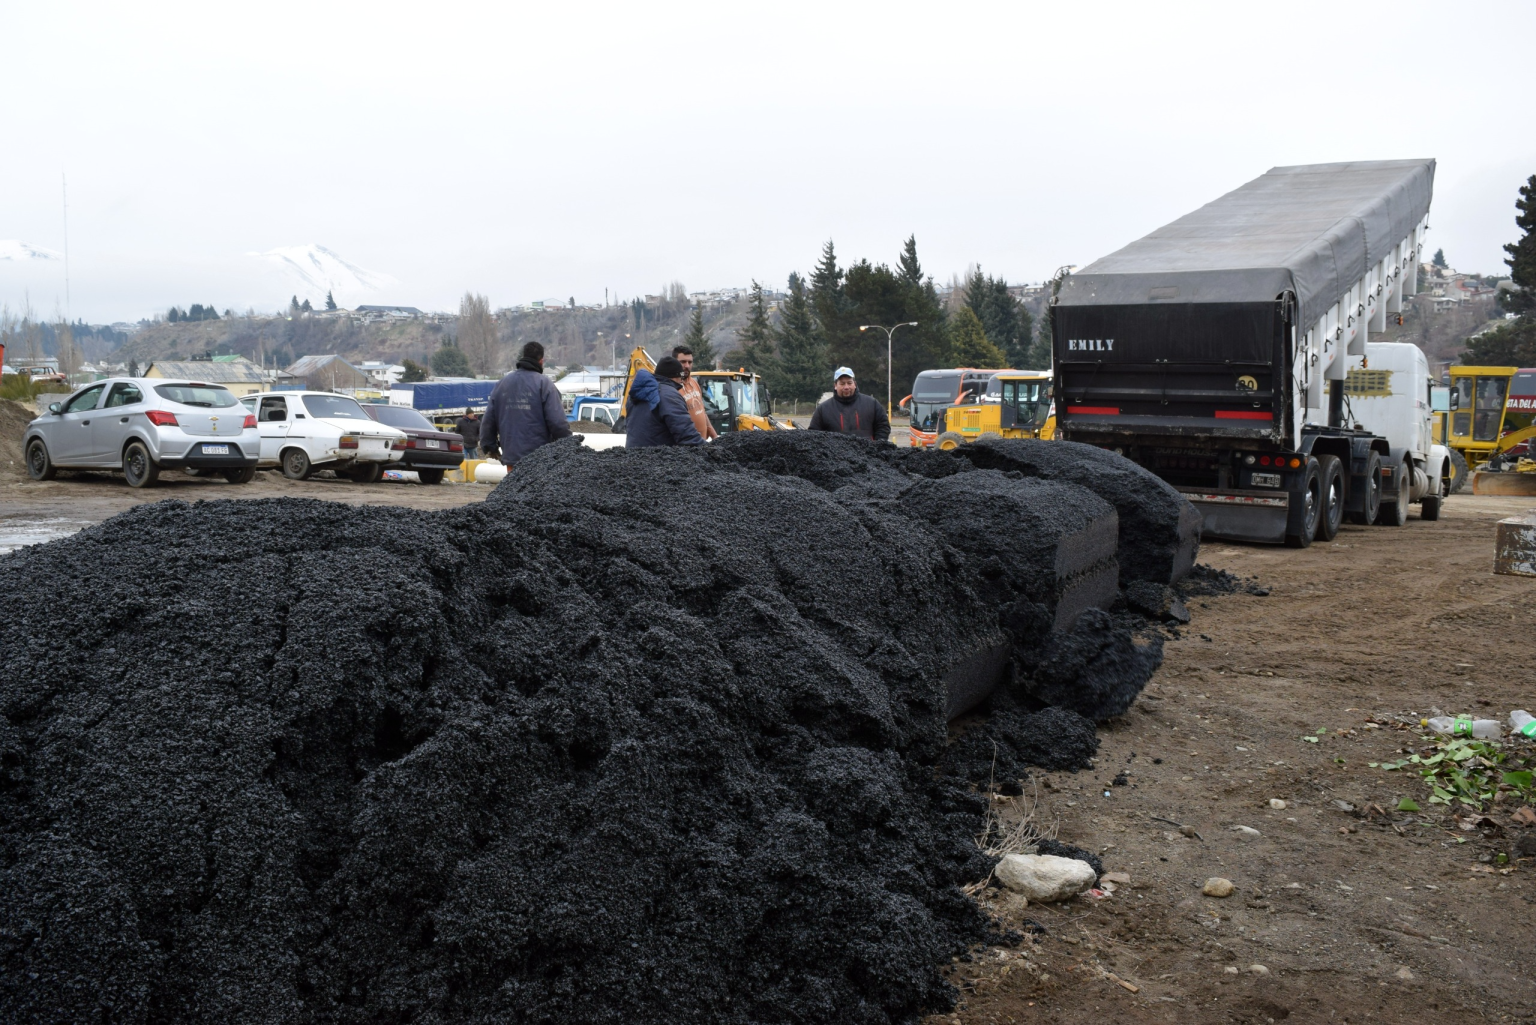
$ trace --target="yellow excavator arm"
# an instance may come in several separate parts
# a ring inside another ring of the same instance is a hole
[[[628,400],[635,376],[638,370],[654,371],[656,363],[642,346],[636,346],[630,354],[628,363],[627,374],[619,411],[620,417],[627,416]]]

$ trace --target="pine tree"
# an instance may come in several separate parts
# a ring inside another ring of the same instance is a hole
[[[435,375],[445,377],[473,377],[474,371],[465,352],[456,343],[446,342],[434,352],[431,358],[431,369]]]
[[[430,375],[427,367],[408,358],[401,361],[404,371],[400,379],[402,383],[412,383],[426,381]]]
[[[313,309],[309,299],[306,297],[300,308],[305,314],[313,312]]]
[[[1516,225],[1525,232],[1518,241],[1503,246],[1509,257],[1505,262],[1510,269],[1512,282],[1520,290],[1499,293],[1500,304],[1505,310],[1526,316],[1536,310],[1536,175],[1532,175],[1526,184],[1521,186],[1516,204],[1519,215],[1516,219]]]
[[[908,295],[901,319],[918,322],[917,328],[905,328],[898,332],[894,362],[896,379],[900,384],[897,394],[907,394],[918,373],[924,370],[940,368],[947,364],[949,347],[946,323],[947,313],[931,277],[924,275],[917,254],[915,236],[909,236],[899,260],[900,276]]]
[[[730,365],[739,366],[763,375],[767,378],[773,376],[773,365],[776,360],[773,334],[762,286],[753,278],[748,307],[748,321],[736,334],[737,348],[727,354],[727,361]]]
[[[1448,268],[1448,264],[1444,255],[1443,248],[1437,249],[1432,259],[1432,266],[1443,270]]]
[[[172,323],[178,323],[181,319],[181,312],[177,307],[173,306],[169,310],[167,314],[167,322]]]
[[[770,389],[780,398],[798,401],[814,401],[829,388],[831,369],[824,341],[816,327],[804,279],[792,272],[788,280],[788,295],[782,307],[780,321],[775,332],[778,354],[776,373],[769,383]]]
[[[833,242],[829,239],[823,246],[822,255],[810,278],[809,299],[817,330],[831,359],[860,344],[856,325],[852,323],[848,301],[845,290],[845,274],[838,266]]]
[[[988,339],[981,322],[969,305],[962,305],[952,318],[950,325],[952,366],[982,369],[1000,369],[1006,367],[1007,359],[1004,353]]]
[[[325,309],[328,311],[333,311],[339,308],[338,307],[333,297],[332,291],[328,290],[325,300]]]
[[[963,300],[981,322],[988,339],[1003,351],[1010,367],[1022,369],[1030,368],[1030,362],[1034,355],[1034,330],[1033,319],[1021,302],[1010,294],[1005,279],[984,276],[979,265],[967,280]]]
[[[681,343],[692,349],[694,356],[694,369],[699,371],[714,369],[718,359],[703,325],[702,303],[694,305],[688,331]]]
[[[205,319],[212,320],[219,320],[220,318],[215,306],[212,304],[208,304],[204,306],[205,314]]]
[[[297,319],[302,310],[296,296],[291,297],[288,315],[290,319]]]

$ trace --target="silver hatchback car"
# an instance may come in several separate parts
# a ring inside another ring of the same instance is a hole
[[[247,483],[254,478],[260,450],[255,418],[225,386],[200,382],[138,378],[112,378],[90,384],[61,401],[50,404],[47,411],[29,423],[23,442],[27,470],[32,479],[50,480],[58,469],[121,470],[130,486],[137,488],[153,484],[162,469],[218,471],[231,483]]]

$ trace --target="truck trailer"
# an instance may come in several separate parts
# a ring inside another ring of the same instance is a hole
[[[1057,436],[1115,450],[1169,481],[1202,513],[1205,536],[1306,546],[1315,538],[1332,539],[1342,517],[1360,523],[1402,523],[1409,503],[1421,502],[1421,519],[1435,519],[1448,474],[1447,451],[1431,442],[1428,366],[1415,346],[1395,344],[1372,357],[1366,342],[1416,289],[1436,164],[1427,159],[1279,167],[1062,280],[1052,311]],[[1391,370],[1356,380],[1378,402],[1351,402],[1350,370],[1367,373]]]

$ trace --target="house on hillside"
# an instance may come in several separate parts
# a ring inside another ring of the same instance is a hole
[[[148,378],[191,380],[223,385],[238,397],[265,391],[266,380],[261,367],[241,355],[194,361],[156,360],[145,369],[142,376]]]
[[[294,384],[301,384],[306,389],[324,391],[353,391],[370,386],[369,375],[335,354],[305,356],[284,370]]]
[[[418,308],[407,306],[379,305],[360,305],[350,312],[354,318],[367,322],[376,322],[386,320],[415,320],[423,318],[425,314]]]

